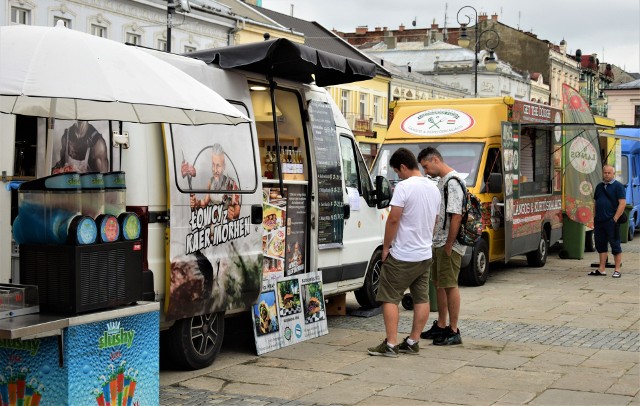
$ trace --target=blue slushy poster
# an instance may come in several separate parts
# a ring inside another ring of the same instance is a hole
[[[0,404],[23,406],[57,405],[139,406],[159,403],[159,311],[68,327],[63,331],[63,366],[59,365],[58,336],[29,340],[0,340],[0,357],[2,361],[0,375]]]

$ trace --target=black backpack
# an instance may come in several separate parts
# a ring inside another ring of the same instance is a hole
[[[445,184],[444,189],[445,219],[444,218],[443,229],[445,229],[447,220],[446,209],[448,202],[448,183],[454,178],[460,185],[463,192],[462,214],[461,225],[456,240],[461,244],[467,246],[474,246],[477,241],[481,238],[484,227],[483,218],[485,210],[477,196],[469,192],[461,180],[453,175]]]

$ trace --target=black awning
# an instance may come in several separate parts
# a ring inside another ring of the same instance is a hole
[[[318,86],[329,86],[371,79],[376,75],[376,68],[375,64],[349,58],[292,42],[286,39],[276,39],[246,44],[217,48],[193,52],[183,55],[201,60],[208,64],[216,64],[224,69],[235,68],[279,78],[307,83],[313,82],[313,75]]]

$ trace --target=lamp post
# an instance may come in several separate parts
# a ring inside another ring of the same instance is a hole
[[[488,71],[495,71],[497,67],[497,61],[494,56],[494,51],[500,42],[500,38],[498,32],[492,29],[487,29],[479,33],[478,16],[476,9],[471,6],[464,6],[458,10],[457,16],[457,20],[461,27],[461,33],[458,41],[458,45],[464,48],[469,46],[471,41],[467,33],[467,26],[471,21],[475,21],[475,39],[474,50],[475,54],[473,66],[474,72],[474,97],[477,97],[478,93],[478,56],[480,49],[480,38],[486,33],[492,37],[486,40],[486,45],[489,50],[489,56],[485,62],[485,66]],[[469,9],[473,10],[473,14],[463,14],[463,17],[466,17],[467,21],[462,23],[460,13],[465,9]]]
[[[171,32],[173,24],[173,15],[176,10],[181,12],[188,13],[191,11],[191,8],[189,0],[167,0],[167,31],[166,52],[171,54]]]

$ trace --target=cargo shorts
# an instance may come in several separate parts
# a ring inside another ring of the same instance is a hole
[[[405,291],[409,288],[414,303],[429,303],[429,286],[430,272],[432,259],[415,262],[410,262],[398,260],[389,255],[382,265],[380,276],[380,281],[376,298],[377,301],[387,303],[399,303],[404,295]]]
[[[435,288],[450,288],[458,286],[458,278],[460,270],[462,256],[454,250],[452,250],[451,256],[446,255],[444,247],[438,247],[433,249],[433,254],[434,260],[431,266],[432,267],[431,272],[432,279],[435,283]]]

